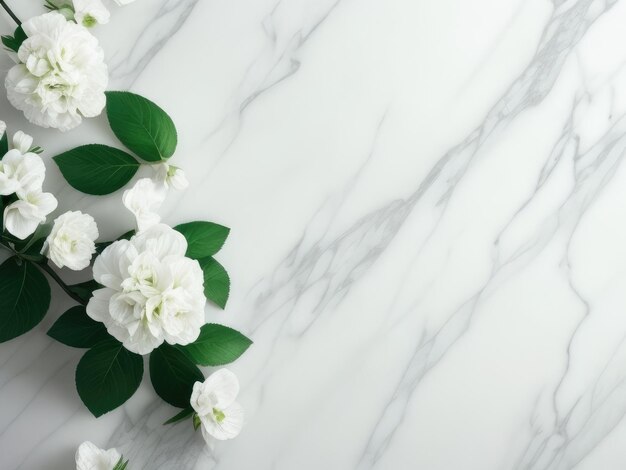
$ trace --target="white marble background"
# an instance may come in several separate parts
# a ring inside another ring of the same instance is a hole
[[[140,0],[128,7],[113,9],[112,23],[96,30],[109,59],[112,89],[131,89],[154,99],[172,114],[179,128],[180,146],[174,161],[190,173],[193,187],[167,201],[166,222],[207,219],[232,226],[232,237],[219,257],[233,278],[232,296],[226,311],[208,310],[208,318],[242,329],[256,344],[233,368],[241,379],[248,423],[240,438],[208,449],[188,425],[161,426],[174,410],[158,401],[147,381],[126,406],[96,421],[79,402],[72,379],[80,352],[54,343],[44,333],[66,305],[62,293],[42,325],[20,339],[0,345],[0,469],[65,470],[73,468],[73,451],[84,439],[119,448],[133,461],[131,469],[222,470],[408,470],[620,470],[626,467],[626,171],[626,1],[606,0]],[[86,197],[68,188],[49,160],[48,189],[58,193],[63,209],[80,208],[97,216],[104,239],[130,228],[132,219],[121,210],[119,193],[107,198]],[[1,97],[1,117],[13,128],[33,132],[49,157],[78,143],[114,140],[101,117],[64,136],[30,127]],[[43,11],[38,0],[8,0],[23,18]],[[3,14],[0,29],[8,33],[13,26]],[[4,73],[11,63],[3,56],[0,67]]]

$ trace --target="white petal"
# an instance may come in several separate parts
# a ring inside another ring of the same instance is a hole
[[[221,421],[216,420],[213,415],[200,416],[202,427],[202,431],[205,441],[210,442],[210,437],[220,440],[227,440],[237,437],[240,433],[243,427],[245,417],[243,408],[236,402],[234,402],[227,408],[219,410],[224,414],[224,419]]]
[[[160,217],[157,212],[165,199],[166,194],[162,187],[156,185],[150,178],[142,178],[137,181],[133,188],[125,191],[122,198],[124,206],[133,213],[136,219],[137,225],[139,231],[145,230],[159,223]]]
[[[33,142],[33,138],[29,135],[21,131],[19,131],[14,134],[13,139],[13,145],[15,149],[19,150],[22,154],[26,154],[32,147]]]
[[[5,227],[8,232],[20,239],[23,240],[34,233],[38,226],[43,220],[38,216],[37,209],[35,206],[25,201],[18,200],[5,208],[4,215],[4,219]]]
[[[86,307],[86,312],[89,317],[97,321],[105,323],[105,326],[110,319],[109,306],[112,296],[117,292],[115,290],[108,288],[104,288],[102,289],[98,289],[94,291]]]
[[[239,392],[239,382],[235,374],[226,368],[223,368],[210,375],[204,382],[204,389],[205,393],[210,393],[215,399],[215,404],[214,406],[220,409],[224,409],[231,405],[235,400]]]
[[[128,240],[119,240],[106,247],[103,251],[95,260],[93,270],[94,280],[99,283],[107,287],[118,290],[121,289],[121,283],[128,275],[128,268],[137,254],[137,252]]]
[[[87,441],[81,444],[78,449],[75,457],[77,470],[112,470],[121,457],[120,453],[115,449],[104,450],[99,448],[92,443]]]
[[[136,234],[131,240],[138,252],[150,251],[159,259],[163,259],[168,256],[184,256],[187,249],[187,242],[184,236],[179,232],[164,224],[158,224]]]

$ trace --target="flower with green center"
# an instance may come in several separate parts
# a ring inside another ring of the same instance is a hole
[[[203,383],[195,382],[190,402],[192,407],[195,411],[197,417],[195,421],[199,421],[205,441],[210,444],[211,439],[224,440],[231,439],[237,436],[243,427],[244,415],[243,408],[235,401],[239,392],[239,383],[236,375],[227,369],[220,369],[207,378]]]

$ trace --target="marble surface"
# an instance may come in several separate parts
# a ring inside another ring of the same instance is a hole
[[[232,227],[232,236],[219,258],[233,277],[232,296],[225,313],[209,307],[206,318],[239,328],[253,338],[256,345],[232,367],[242,381],[241,401],[247,411],[247,427],[238,439],[208,448],[188,425],[161,426],[174,410],[158,401],[147,381],[128,404],[96,421],[80,403],[72,378],[80,352],[54,343],[44,333],[68,302],[60,291],[44,323],[20,339],[0,345],[0,468],[8,470],[67,470],[73,468],[73,451],[84,439],[119,448],[132,462],[131,469],[222,470],[409,470],[616,470],[626,468],[626,199],[626,1],[609,0],[139,0],[127,8],[112,7],[112,23],[94,30],[106,51],[113,89],[131,89],[154,99],[174,116],[181,142],[173,161],[187,170],[193,184],[187,192],[170,196],[163,214],[167,223],[206,218]],[[62,209],[88,210],[100,222],[103,238],[114,237],[132,225],[131,217],[121,210],[120,193],[104,198],[86,197],[67,187],[49,159],[47,187],[58,194]],[[1,117],[13,128],[32,132],[49,157],[78,143],[115,142],[102,117],[66,135],[33,128],[1,97]],[[42,12],[38,0],[8,1],[23,18]],[[3,33],[13,28],[8,17],[0,16]],[[0,68],[5,73],[11,63],[3,56]]]

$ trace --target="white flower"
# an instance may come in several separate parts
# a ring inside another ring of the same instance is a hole
[[[110,18],[110,13],[108,10],[100,0],[73,0],[74,10],[74,17],[77,23],[89,28],[95,24],[107,24]]]
[[[97,225],[92,217],[79,211],[71,211],[63,214],[56,219],[50,234],[45,241],[41,252],[46,256],[59,268],[66,266],[73,270],[79,271],[89,266],[93,254],[96,250],[95,241],[99,235]]]
[[[177,190],[183,190],[188,187],[189,183],[183,170],[177,167],[170,165],[164,162],[154,165],[155,175],[157,181],[163,185],[167,189],[171,186]]]
[[[25,197],[26,193],[40,190],[45,178],[45,166],[42,159],[38,155],[31,153],[22,154],[19,149],[11,149],[0,161],[0,195],[9,195],[17,193],[20,198]]]
[[[78,449],[75,456],[77,470],[113,470],[122,457],[116,449],[103,450],[99,448],[92,443],[87,441],[81,444]]]
[[[165,191],[148,178],[142,178],[137,181],[133,188],[125,191],[122,198],[124,206],[131,211],[135,216],[139,231],[144,230],[160,222],[160,217],[157,212],[164,200],[166,195]]]
[[[8,205],[4,211],[4,221],[7,231],[22,240],[33,234],[37,228],[39,224],[45,222],[47,216],[57,208],[57,200],[52,194],[39,191],[34,191],[25,194],[18,200]]]
[[[13,139],[13,145],[15,149],[19,150],[21,154],[27,154],[32,147],[33,141],[33,137],[21,131],[19,131],[14,134]]]
[[[104,323],[109,333],[125,345],[126,349],[139,354],[147,354],[165,341],[170,344],[188,344],[196,340],[205,321],[204,310],[205,300],[203,286],[203,273],[198,262],[185,257],[187,243],[183,235],[166,225],[158,224],[138,233],[129,240],[119,240],[107,247],[95,261],[93,270],[94,280],[105,287],[95,291],[87,306],[87,313],[92,319]]]
[[[238,435],[243,427],[244,417],[243,408],[235,401],[239,392],[239,383],[236,375],[227,369],[220,369],[208,377],[204,383],[195,382],[190,401],[192,407],[200,418],[203,436],[206,442],[210,443],[210,437],[220,440],[232,439]]]
[[[104,107],[106,101],[104,92],[108,81],[107,68],[104,62],[104,54],[98,43],[97,39],[82,26],[67,20],[62,14],[53,11],[26,21],[22,26],[28,38],[23,42],[18,52],[19,63],[10,69],[5,80],[8,98],[12,105],[23,112],[29,121],[40,126],[57,128],[64,132],[81,124],[82,117],[93,117],[99,115]]]

